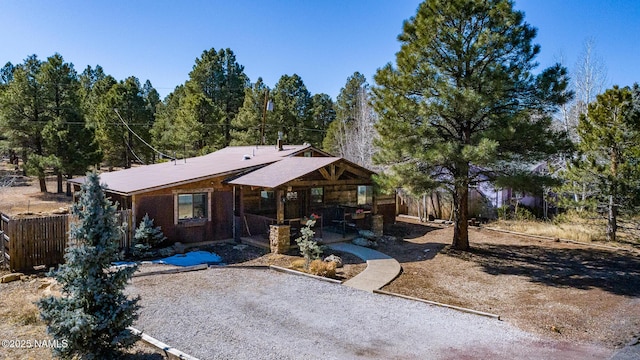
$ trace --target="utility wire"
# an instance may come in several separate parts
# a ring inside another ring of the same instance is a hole
[[[174,157],[170,156],[159,151],[149,144],[131,129],[129,126],[123,119],[120,115],[118,111],[114,107],[114,112],[116,113],[118,117],[128,130],[142,142],[151,149],[155,152],[161,156],[167,157],[168,158],[172,160],[176,160]]]

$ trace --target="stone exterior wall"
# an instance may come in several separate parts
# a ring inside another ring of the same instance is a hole
[[[277,254],[281,254],[285,253],[289,250],[290,244],[290,225],[271,225],[269,235],[271,252]]]
[[[373,215],[372,218],[372,225],[371,229],[375,236],[379,237],[383,235],[384,225],[384,219],[383,215]]]

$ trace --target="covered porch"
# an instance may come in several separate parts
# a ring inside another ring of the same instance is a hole
[[[295,239],[300,236],[300,231],[310,218],[315,220],[314,230],[315,236],[320,243],[327,244],[350,240],[356,237],[358,230],[371,229],[373,215],[375,215],[372,172],[340,158],[324,157],[306,158],[298,157],[285,160],[228,181],[235,189],[236,238],[249,244],[269,249],[273,241],[274,228],[279,230],[280,237],[286,236],[288,248],[296,246]]]

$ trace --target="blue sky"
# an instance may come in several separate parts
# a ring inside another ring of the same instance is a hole
[[[142,82],[149,79],[163,97],[185,81],[197,58],[206,49],[231,48],[253,82],[260,76],[272,88],[282,75],[298,73],[311,93],[326,93],[335,99],[346,80],[355,70],[363,73],[372,84],[376,69],[393,60],[400,46],[397,40],[403,21],[414,15],[420,0],[357,0],[281,1],[261,0],[196,1],[134,0],[88,1],[0,0],[0,66],[8,61],[20,64],[29,54],[36,54],[42,59],[58,52],[80,72],[88,65],[101,65],[107,73],[119,79],[134,75]],[[589,37],[595,41],[595,50],[607,67],[609,84],[629,85],[640,81],[640,1],[628,0],[516,0],[515,8],[525,12],[525,21],[538,28],[536,42],[543,48],[538,58],[541,68],[549,66],[560,58],[571,71],[586,41]]]

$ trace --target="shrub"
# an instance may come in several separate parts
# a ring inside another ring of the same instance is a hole
[[[298,260],[293,260],[291,263],[291,267],[296,270],[304,270],[304,269],[306,265],[306,260],[302,259],[296,259]]]
[[[309,273],[315,275],[326,277],[334,278],[336,275],[336,262],[325,262],[321,260],[317,259],[318,260],[313,260],[310,264],[309,269]]]
[[[132,254],[135,257],[144,257],[151,249],[156,247],[166,239],[162,231],[160,226],[154,227],[154,220],[149,218],[148,214],[146,213],[135,232],[133,244],[131,248]]]
[[[312,260],[318,259],[322,256],[323,251],[322,247],[314,240],[313,240],[315,233],[311,228],[315,225],[315,220],[308,220],[305,226],[301,230],[301,236],[295,239],[296,243],[298,244],[301,255],[305,258],[305,269],[309,271],[309,266]]]

